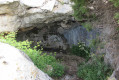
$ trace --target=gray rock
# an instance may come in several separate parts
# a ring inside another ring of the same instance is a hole
[[[29,57],[24,53],[14,47],[11,46],[7,44],[3,43],[0,42],[0,73],[1,77],[0,75],[0,80],[52,80],[49,76],[36,67]]]
[[[67,3],[62,4],[56,0],[29,0],[31,1],[27,0],[0,0],[0,7],[1,5],[0,10],[0,32],[7,31],[15,31],[19,29],[19,28],[36,27],[41,27],[40,23],[49,23],[57,21],[66,20],[67,20],[71,17],[69,17],[72,13],[71,3],[70,5],[68,2],[69,1],[64,1]]]

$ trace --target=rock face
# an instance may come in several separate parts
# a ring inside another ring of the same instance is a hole
[[[71,15],[72,11],[70,0],[0,0],[0,7],[1,5],[0,10],[0,32],[7,31],[15,31],[19,29],[19,28],[36,27],[42,27],[41,23],[49,23],[62,20],[66,20],[72,17],[68,17]]]
[[[16,36],[17,41],[22,41],[26,40],[33,41],[33,42],[32,46],[36,46],[38,44],[36,43],[40,41],[40,45],[43,47],[44,51],[49,51],[53,52],[51,51],[60,52],[64,52],[69,48],[73,46],[71,45],[76,45],[80,42],[82,42],[86,44],[88,46],[90,45],[90,41],[96,39],[97,39],[97,35],[101,33],[98,32],[98,29],[92,29],[91,31],[87,31],[83,26],[80,26],[80,24],[76,22],[68,21],[70,22],[64,23],[66,22],[62,23],[64,22],[59,23],[61,22],[55,23],[57,22],[53,23],[51,24],[53,25],[48,25],[42,28],[43,29],[36,28],[36,27],[28,31],[21,31],[20,33],[20,30],[17,34],[17,38]],[[65,24],[67,25],[64,27],[60,25]]]
[[[94,0],[94,1],[91,6],[93,6],[94,10],[91,11],[97,15],[98,22],[97,20],[92,22],[94,27],[100,28],[101,33],[102,33],[100,37],[100,39],[103,44],[102,46],[104,46],[104,48],[98,48],[97,52],[100,53],[105,53],[105,57],[104,58],[106,63],[112,66],[114,70],[114,71],[110,79],[108,80],[119,80],[119,77],[118,78],[117,75],[119,76],[119,72],[118,73],[119,69],[119,31],[117,30],[118,26],[119,26],[114,18],[114,14],[119,11],[119,10],[118,10],[107,0]]]
[[[52,28],[49,28],[45,27],[41,29],[35,28],[32,29],[28,31],[23,31],[25,32],[21,31],[23,32],[18,32],[17,37],[16,36],[17,41],[22,41],[26,40],[33,41],[32,46],[36,46],[38,41],[39,43],[40,41],[40,44],[43,48],[43,50],[48,51],[50,52],[51,50],[51,52],[54,51],[58,52],[62,50],[66,50],[68,46],[68,44],[66,44],[66,42],[63,36],[64,35],[59,34],[57,31],[56,27],[54,28],[53,29],[53,25]]]
[[[0,42],[0,76],[1,74],[0,79],[3,80],[52,80],[48,75],[44,73],[36,67],[27,55],[21,51],[7,44],[3,43]]]

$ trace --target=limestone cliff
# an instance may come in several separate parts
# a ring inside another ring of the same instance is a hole
[[[66,20],[70,18],[69,16],[71,15],[72,11],[71,4],[70,0],[63,0],[65,1],[59,0],[0,0],[0,32],[7,31],[15,31],[19,29],[19,28],[36,27],[36,26],[38,27],[42,27],[41,23],[49,23],[62,20]]]

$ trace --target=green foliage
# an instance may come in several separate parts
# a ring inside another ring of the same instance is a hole
[[[115,13],[114,17],[117,21],[119,25],[119,13]]]
[[[35,65],[43,71],[47,73],[51,76],[53,76],[57,77],[62,76],[64,72],[64,68],[61,67],[64,67],[60,64],[59,63],[54,56],[51,55],[53,54],[47,55],[47,54],[42,52],[42,50],[37,50],[37,47],[40,46],[38,42],[38,45],[33,48],[32,48],[29,46],[33,43],[27,40],[22,42],[17,42],[15,38],[16,33],[14,32],[10,33],[0,33],[0,42],[7,43],[13,46],[14,46],[19,49],[23,51],[31,58]],[[49,66],[50,64],[53,69],[53,71],[48,71],[47,68],[48,64]],[[59,68],[59,64],[60,66],[62,69]],[[54,74],[55,72],[55,76]]]
[[[61,77],[64,73],[64,66],[62,66],[62,65],[58,63],[54,63],[53,66],[54,70],[53,68],[53,73],[51,75],[55,77]]]
[[[107,80],[107,77],[111,75],[112,73],[112,69],[104,63],[103,57],[102,56],[96,57],[94,54],[93,56],[93,61],[92,62],[87,64],[85,63],[83,63],[83,64],[79,66],[78,74],[78,78],[79,77],[85,80]]]
[[[97,37],[96,39],[92,39],[90,42],[89,47],[94,49],[97,50],[95,49],[99,46],[100,42],[100,41]]]
[[[119,7],[119,0],[110,0],[114,5],[116,8]],[[114,17],[117,21],[118,25],[119,23],[119,13],[115,13]]]
[[[119,13],[115,13],[115,14],[114,18],[117,19],[119,19]]]
[[[119,31],[119,27],[118,26],[116,30]]]
[[[75,19],[79,21],[85,18],[87,14],[88,10],[86,6],[86,1],[84,0],[70,0],[75,3],[74,4],[72,7],[74,11],[73,15],[75,18]]]
[[[79,56],[83,57],[88,59],[90,54],[90,48],[84,45],[86,44],[82,43],[78,43],[78,45],[73,45],[71,49],[71,53],[76,55]]]
[[[82,23],[82,26],[86,28],[87,31],[91,31],[92,30],[92,26],[90,22],[85,22],[87,23]]]
[[[110,0],[114,5],[115,7],[119,7],[119,0]]]

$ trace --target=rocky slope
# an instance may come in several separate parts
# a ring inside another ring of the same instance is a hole
[[[111,78],[114,78],[114,80],[119,80],[119,78],[114,77],[119,74],[118,71],[119,67],[118,63],[119,65],[119,60],[118,62],[119,58],[119,32],[117,31],[117,27],[119,26],[114,18],[114,14],[119,11],[119,10],[114,7],[112,3],[108,0],[94,0],[93,3],[90,4],[89,7],[93,7],[93,10],[92,8],[91,12],[96,14],[97,19],[95,21],[91,21],[91,22],[93,25],[93,27],[99,28],[101,32],[101,34],[99,38],[100,38],[101,42],[101,43],[105,43],[103,44],[104,48],[100,48],[100,47],[98,48],[97,53],[105,53],[105,62],[113,67],[115,71],[114,72]],[[115,73],[116,71],[116,75]]]

